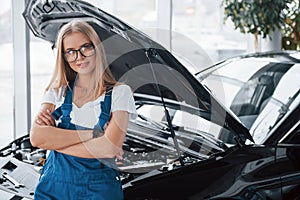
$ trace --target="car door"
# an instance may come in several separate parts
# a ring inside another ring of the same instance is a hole
[[[276,162],[280,172],[281,176],[282,199],[300,199],[300,122],[298,122],[298,125],[288,134],[282,139],[277,146],[276,158]]]

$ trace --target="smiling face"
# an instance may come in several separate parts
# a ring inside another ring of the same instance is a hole
[[[69,64],[72,69],[80,75],[81,74],[91,74],[94,72],[95,66],[95,55],[94,51],[95,51],[91,41],[89,40],[87,36],[80,32],[73,32],[69,34],[63,39],[63,44],[65,57],[68,61]],[[76,60],[75,61],[71,61],[66,57],[73,57],[71,56],[75,56]]]

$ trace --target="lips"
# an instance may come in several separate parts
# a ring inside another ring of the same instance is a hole
[[[81,69],[84,68],[86,68],[88,66],[88,62],[84,62],[80,63],[76,63],[76,66]]]

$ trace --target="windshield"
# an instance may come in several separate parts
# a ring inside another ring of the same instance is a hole
[[[205,72],[198,74],[198,80],[209,88],[212,92],[224,105],[232,110],[240,119],[249,130],[254,138],[255,143],[261,144],[267,137],[277,123],[288,113],[292,110],[293,105],[298,105],[297,96],[299,96],[300,80],[300,64],[272,62],[275,60],[263,60],[252,58],[247,58],[249,59],[238,60],[226,63],[222,66],[218,66]]]
[[[299,93],[300,89],[300,65],[298,64],[290,68],[282,77],[276,88],[274,90],[273,94],[262,107],[263,107],[259,115],[253,124],[250,130],[251,134],[253,135],[254,139],[257,143],[262,143],[267,137],[270,132],[273,128],[283,117],[289,113],[298,106],[300,97]]]

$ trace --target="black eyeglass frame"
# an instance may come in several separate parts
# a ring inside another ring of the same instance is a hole
[[[68,63],[72,63],[75,62],[78,58],[78,52],[84,57],[90,57],[94,55],[95,53],[95,47],[92,43],[88,43],[83,45],[78,49],[77,50],[75,49],[71,49],[66,52],[63,52],[63,55],[65,56],[63,56],[66,62],[67,61]],[[69,54],[67,53],[71,51],[76,52],[76,55],[74,60],[69,61],[66,55]],[[91,48],[93,51],[94,52],[90,55],[84,55],[83,51],[84,49],[85,48]]]

